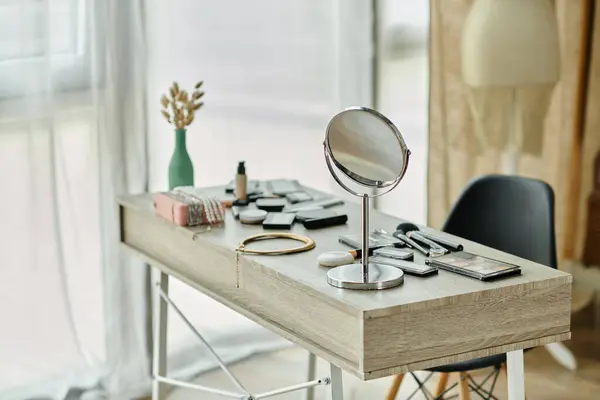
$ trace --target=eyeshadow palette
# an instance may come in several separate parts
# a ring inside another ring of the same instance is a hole
[[[518,266],[466,252],[462,251],[445,255],[438,257],[432,258],[425,260],[428,264],[439,268],[485,281],[491,280],[508,276],[521,274],[521,268]]]

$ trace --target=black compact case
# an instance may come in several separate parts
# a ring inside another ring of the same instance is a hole
[[[345,224],[348,219],[347,215],[343,214],[341,215],[337,215],[319,218],[308,219],[303,221],[303,224],[306,229],[316,229],[333,226]]]
[[[265,211],[272,212],[281,212],[288,202],[284,199],[278,198],[263,198],[261,199],[257,199],[255,204],[257,208]]]
[[[345,224],[349,218],[345,214],[341,215],[331,210],[307,210],[305,211],[300,211],[296,213],[296,221],[303,223],[304,227],[307,229],[315,229]]]
[[[263,221],[262,225],[264,229],[291,229],[295,219],[295,215],[288,213],[272,212],[267,215],[265,220]]]
[[[333,217],[339,215],[334,211],[322,209],[318,210],[308,210],[300,211],[296,212],[296,221],[303,222],[312,219],[319,219]]]

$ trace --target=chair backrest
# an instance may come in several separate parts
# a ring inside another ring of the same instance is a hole
[[[487,175],[470,181],[457,201],[443,227],[443,231],[553,268],[557,267],[554,221],[554,194],[552,188],[543,181],[516,176],[494,175]]]

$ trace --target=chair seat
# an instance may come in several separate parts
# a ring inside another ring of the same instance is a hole
[[[485,368],[500,365],[506,362],[506,354],[499,354],[496,355],[480,358],[465,361],[441,366],[436,367],[428,369],[428,371],[437,372],[449,373],[456,372],[463,372]]]

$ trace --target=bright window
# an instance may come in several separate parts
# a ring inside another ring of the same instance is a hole
[[[18,97],[36,92],[51,85],[55,90],[68,91],[89,87],[90,77],[90,54],[86,31],[87,20],[86,15],[87,0],[54,0],[50,1],[34,0],[0,0],[0,99],[10,97]]]

